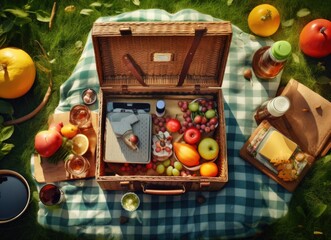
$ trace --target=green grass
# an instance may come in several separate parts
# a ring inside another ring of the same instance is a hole
[[[52,69],[54,84],[51,99],[43,110],[31,120],[15,126],[15,132],[10,141],[16,145],[9,155],[0,161],[0,169],[11,169],[22,173],[28,180],[33,191],[36,190],[30,171],[30,156],[33,151],[33,140],[35,134],[46,126],[48,116],[53,112],[59,101],[59,87],[71,74],[81,54],[81,50],[75,47],[76,41],[83,41],[83,46],[94,21],[101,16],[112,15],[131,10],[151,8],[160,8],[173,13],[185,8],[192,8],[215,17],[230,21],[248,33],[247,16],[253,7],[261,3],[270,3],[277,7],[283,20],[295,19],[294,25],[290,28],[281,28],[271,37],[275,40],[283,39],[287,40],[292,44],[294,52],[299,57],[299,64],[292,60],[289,61],[283,74],[281,84],[285,85],[289,79],[293,77],[322,95],[329,100],[331,99],[330,83],[320,82],[321,76],[331,77],[331,58],[315,59],[304,56],[298,48],[298,36],[303,26],[311,20],[317,18],[330,18],[331,7],[328,0],[290,0],[256,1],[233,0],[232,5],[228,6],[226,0],[193,0],[189,1],[179,0],[141,0],[140,6],[133,5],[132,1],[116,0],[110,8],[96,8],[90,16],[84,16],[79,13],[81,9],[86,8],[94,1],[78,0],[57,1],[57,10],[53,28],[49,31],[48,24],[39,22],[32,16],[32,22],[18,29],[10,44],[25,49],[33,57],[35,61]],[[266,228],[260,239],[295,239],[299,240],[318,239],[331,239],[331,233],[329,225],[331,221],[331,196],[330,192],[331,182],[331,154],[324,158],[318,160],[312,169],[294,194],[290,204],[288,214],[270,226]],[[75,239],[75,237],[45,229],[37,223],[37,201],[32,201],[26,213],[16,221],[6,224],[0,225],[1,239]],[[10,100],[15,109],[15,118],[27,114],[39,104],[48,85],[48,78],[39,69],[37,78],[33,87],[26,95],[18,99]],[[22,7],[28,2],[31,6],[31,10],[42,10],[50,12],[53,2],[40,0],[17,0],[13,3],[9,0],[3,0],[0,5],[0,9],[10,6]],[[40,56],[40,50],[34,41],[39,41],[47,53],[49,59],[55,59],[55,63],[51,64],[45,62]],[[296,17],[296,12],[302,8],[307,8],[311,10],[311,14],[302,18]],[[69,5],[75,5],[77,10],[70,14],[64,12],[64,8]],[[319,216],[319,210],[326,204],[326,210]]]

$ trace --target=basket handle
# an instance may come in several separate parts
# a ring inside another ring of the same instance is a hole
[[[195,30],[195,35],[193,41],[189,50],[185,58],[183,66],[181,72],[179,76],[179,80],[178,81],[177,86],[182,86],[189,70],[191,64],[196,51],[202,38],[207,31],[207,28],[198,28],[196,29]]]
[[[142,189],[144,193],[154,195],[177,195],[184,194],[186,191],[186,189],[184,185],[183,184],[181,189],[148,189],[145,184],[141,183]]]
[[[128,69],[131,73],[142,86],[148,86],[144,81],[141,72],[142,72],[138,65],[136,64],[134,60],[130,54],[125,54],[122,58],[122,59],[124,63],[127,67]]]

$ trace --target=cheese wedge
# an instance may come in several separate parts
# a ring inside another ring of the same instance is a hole
[[[297,144],[279,132],[275,130],[270,133],[263,146],[260,148],[259,153],[263,156],[271,161],[275,161],[279,160],[280,161],[289,160],[292,155],[296,149],[297,148]]]

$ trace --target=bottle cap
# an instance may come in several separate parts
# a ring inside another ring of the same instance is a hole
[[[161,100],[158,100],[156,104],[156,115],[158,116],[162,116],[164,114],[165,110],[165,101]]]
[[[290,102],[288,98],[284,96],[279,96],[275,98],[268,102],[267,107],[267,109],[271,115],[275,117],[279,117],[283,115],[288,110],[290,106]]]
[[[278,60],[286,60],[287,58],[291,53],[291,45],[289,42],[282,40],[283,41],[278,41],[273,44],[271,48],[271,52],[274,58]]]

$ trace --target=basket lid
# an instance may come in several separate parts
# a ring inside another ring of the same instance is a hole
[[[102,87],[131,86],[149,86],[160,87],[164,86],[169,87],[183,86],[220,87],[222,83],[232,35],[231,22],[223,21],[221,22],[120,22],[94,23],[92,30],[92,38],[94,47],[97,69],[100,85]]]

